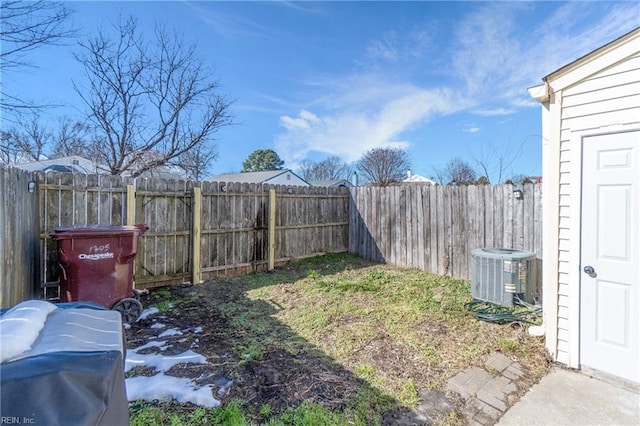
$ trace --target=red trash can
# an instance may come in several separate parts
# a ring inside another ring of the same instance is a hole
[[[138,247],[138,238],[149,228],[143,224],[132,226],[94,226],[59,228],[50,236],[57,241],[58,261],[60,268],[60,302],[90,301],[121,312],[124,321],[129,323],[135,321],[143,309],[133,289],[134,261]]]

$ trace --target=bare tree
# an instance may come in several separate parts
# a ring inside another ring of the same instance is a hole
[[[12,134],[8,131],[0,131],[0,163],[8,165],[19,163],[21,158],[20,152],[17,148],[12,145]]]
[[[136,19],[130,18],[113,25],[118,35],[112,39],[104,31],[80,44],[84,51],[75,57],[85,68],[87,83],[85,87],[74,81],[74,87],[88,108],[90,119],[97,128],[100,142],[94,145],[99,161],[108,166],[113,174],[128,172],[135,177],[153,168],[165,165],[201,145],[213,146],[215,133],[222,127],[231,124],[230,103],[219,94],[219,84],[213,77],[213,72],[200,61],[194,45],[186,44],[181,36],[156,25],[153,41],[145,40],[139,35]]]
[[[482,145],[478,154],[470,154],[473,161],[478,168],[481,174],[489,181],[493,176],[496,183],[501,183],[508,174],[514,161],[522,155],[523,141],[519,146],[508,144],[500,147],[492,143]]]
[[[477,178],[477,173],[468,163],[457,157],[448,162],[444,168],[436,171],[436,176],[439,184],[467,184],[474,183]]]
[[[13,152],[16,161],[37,161],[43,159],[48,141],[53,137],[51,131],[41,124],[39,114],[34,112],[28,120],[25,116],[21,116],[16,120],[16,125],[3,133],[3,143],[5,152]]]
[[[368,181],[375,185],[382,186],[387,186],[393,183],[401,181],[406,175],[406,171],[410,168],[410,161],[408,155],[403,149],[397,148],[374,148],[364,153],[356,163],[356,167]]]
[[[0,68],[3,74],[34,65],[28,58],[28,53],[41,46],[59,44],[63,40],[74,35],[75,31],[66,27],[65,22],[72,12],[61,3],[44,0],[35,1],[23,0],[1,0],[0,5],[0,16],[2,23],[0,27],[0,42],[2,46],[0,50]],[[8,93],[1,90],[0,107],[6,111],[38,108],[38,106],[28,102],[17,95]]]
[[[57,132],[53,134],[53,148],[51,154],[52,158],[65,157],[75,155],[93,157],[89,151],[91,146],[91,137],[89,125],[79,122],[73,122],[67,119],[61,119]]]
[[[302,178],[307,181],[332,180],[343,179],[347,179],[351,173],[351,167],[337,156],[331,156],[319,162],[314,162],[310,160],[304,160],[299,168]]]
[[[37,111],[28,116],[23,114],[18,115],[12,127],[2,133],[2,162],[9,164],[30,161],[38,161],[44,158],[56,158],[77,155],[94,158],[89,148],[91,148],[91,134],[88,126],[79,122],[74,123],[67,119],[62,119],[57,128],[51,129],[43,124]]]
[[[185,172],[186,178],[199,181],[205,176],[213,162],[217,159],[218,154],[216,150],[209,146],[199,145],[193,149],[184,153],[178,157],[174,164]]]

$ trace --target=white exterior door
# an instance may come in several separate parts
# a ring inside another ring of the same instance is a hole
[[[640,225],[640,165],[640,131],[586,137],[582,139],[583,160],[582,177],[580,295],[580,364],[636,382],[640,382],[640,353],[639,349],[640,331]]]

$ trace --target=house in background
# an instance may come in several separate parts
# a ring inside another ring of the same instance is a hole
[[[407,178],[400,183],[405,184],[412,184],[430,186],[435,186],[436,182],[431,179],[422,176],[417,174],[412,174],[411,170],[407,170]]]
[[[343,187],[348,188],[355,186],[352,183],[345,179],[338,179],[334,180],[317,180],[308,182],[310,185],[316,187],[326,187],[339,188]]]
[[[72,173],[95,174],[112,174],[109,167],[92,161],[80,156],[70,156],[24,163],[15,165],[16,168],[32,172],[34,171],[53,172]],[[158,179],[184,179],[184,176],[178,169],[167,166],[159,166],[144,172],[137,178]],[[131,172],[125,171],[122,176],[130,176]]]
[[[258,183],[302,186],[310,186],[310,184],[298,176],[290,170],[274,170],[270,171],[248,172],[221,174],[204,179],[205,181],[216,182],[251,183]]]
[[[543,84],[529,89],[529,93],[542,104],[543,184],[544,201],[543,208],[544,237],[543,244],[543,310],[546,346],[553,359],[568,366],[615,377],[637,387],[640,383],[640,27],[633,31],[544,77]]]
[[[55,172],[79,173],[90,174],[110,174],[110,171],[108,167],[94,162],[88,159],[78,156],[70,156],[52,159],[16,164],[15,167],[24,170],[32,172],[37,171],[42,171],[46,172],[50,171]]]

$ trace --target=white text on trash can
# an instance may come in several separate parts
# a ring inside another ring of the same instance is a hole
[[[114,258],[114,253],[110,252],[106,253],[104,253],[86,254],[82,253],[78,255],[79,260],[80,259],[87,260],[95,260],[110,259]]]

